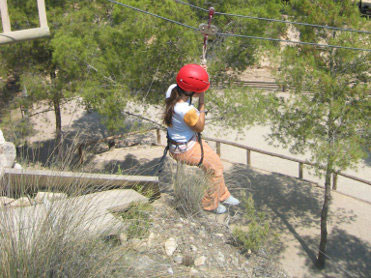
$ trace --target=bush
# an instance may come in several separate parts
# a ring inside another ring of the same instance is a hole
[[[203,210],[201,205],[201,201],[204,195],[208,185],[208,180],[206,175],[199,169],[187,169],[186,171],[186,167],[183,163],[178,163],[175,177],[173,177],[173,186],[175,198],[175,206],[179,211],[187,216],[194,216],[202,212]]]
[[[241,246],[244,252],[253,251],[257,251],[268,241],[276,236],[272,231],[264,212],[256,212],[255,205],[252,196],[249,196],[249,198],[244,200],[246,211],[244,216],[248,222],[246,229],[244,229],[237,227],[232,231],[236,241],[239,246]]]
[[[128,239],[135,238],[140,238],[138,239],[146,238],[149,234],[149,230],[153,221],[150,217],[150,213],[152,210],[151,204],[138,202],[139,203],[132,203],[129,207],[125,212],[120,212],[119,215],[124,221],[128,223],[127,233]]]

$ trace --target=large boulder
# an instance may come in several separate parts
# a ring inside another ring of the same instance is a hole
[[[8,168],[12,168],[14,164],[16,157],[16,149],[14,144],[10,142],[6,142],[3,136],[3,134],[1,130],[0,131],[0,168],[4,168],[4,167]]]

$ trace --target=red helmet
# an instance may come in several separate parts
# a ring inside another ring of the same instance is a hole
[[[201,93],[207,90],[210,86],[209,78],[208,74],[205,69],[200,66],[201,65],[193,64],[189,64],[182,67],[179,72],[176,79],[178,86],[185,91],[189,91],[197,93]]]

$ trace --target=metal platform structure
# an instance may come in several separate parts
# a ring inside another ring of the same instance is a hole
[[[4,44],[20,42],[21,41],[31,40],[50,36],[50,33],[47,21],[45,5],[45,0],[37,0],[38,11],[39,17],[40,27],[36,28],[22,30],[12,31],[11,28],[11,24],[9,15],[8,10],[7,0],[0,0],[0,5],[1,17],[3,29],[3,33],[0,33],[0,45]]]

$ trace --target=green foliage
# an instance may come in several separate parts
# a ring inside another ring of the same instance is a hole
[[[133,202],[125,212],[119,213],[119,217],[125,222],[128,223],[127,232],[128,239],[134,238],[138,238],[140,239],[144,238],[148,236],[152,221],[150,217],[150,213],[153,208],[149,203],[137,202]]]
[[[257,251],[268,242],[271,238],[275,236],[270,227],[268,220],[264,220],[266,219],[264,212],[256,212],[255,205],[252,196],[249,196],[249,198],[244,200],[245,206],[244,216],[248,222],[244,229],[237,227],[233,230],[233,234],[236,240],[238,245],[240,245],[245,252],[248,252],[248,250]]]
[[[369,53],[337,49],[312,50],[307,47],[288,47],[282,52],[281,75],[282,81],[292,87],[292,94],[289,100],[280,99],[278,103],[278,109],[272,110],[273,133],[272,137],[284,145],[291,147],[291,151],[299,153],[309,150],[312,155],[311,160],[319,164],[332,165],[332,170],[343,170],[356,164],[365,155],[364,150],[369,148],[369,144],[366,140],[369,136],[369,119],[371,115],[369,97],[370,85],[369,80],[371,56]],[[310,23],[340,26],[346,25],[356,29],[362,27],[363,20],[359,15],[351,1],[308,1],[292,1],[296,12],[301,15],[307,15],[306,21]],[[313,28],[309,29],[300,29],[303,38],[332,44],[370,48],[371,42],[358,34],[323,31],[313,32]]]
[[[202,52],[203,37],[197,32],[105,1],[46,1],[48,20],[51,31],[51,38],[5,46],[0,49],[1,69],[20,76],[21,84],[29,90],[28,103],[42,99],[50,100],[55,105],[59,105],[62,99],[77,95],[82,96],[86,105],[104,115],[107,127],[112,130],[117,129],[123,121],[121,112],[129,100],[143,101],[155,103],[163,100],[163,95],[159,94],[174,78],[180,67],[187,63],[199,63]],[[225,76],[231,74],[225,69],[244,70],[246,66],[256,63],[260,59],[258,52],[259,48],[269,49],[273,44],[234,38],[210,38],[208,56],[209,68],[214,84],[224,80]],[[125,3],[196,27],[207,20],[207,13],[202,13],[171,0],[162,1],[132,0]],[[214,23],[224,32],[232,32],[253,35],[263,35],[274,36],[283,31],[283,26],[224,16],[215,16]],[[255,15],[280,17],[281,4],[280,0],[260,1],[218,1],[213,4],[217,11]],[[9,8],[12,20],[19,28],[28,28],[37,26],[38,20],[35,0],[13,1]],[[193,3],[205,7],[203,1],[190,1]]]

